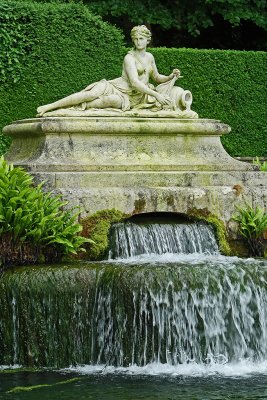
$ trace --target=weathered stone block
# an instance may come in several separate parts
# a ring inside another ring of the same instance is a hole
[[[84,216],[102,209],[115,208],[127,214],[151,212],[176,212],[186,214],[189,209],[207,209],[228,224],[235,210],[236,205],[244,205],[246,201],[267,208],[267,174],[258,171],[256,166],[233,159],[227,154],[220,141],[220,136],[229,132],[231,127],[216,120],[200,119],[189,120],[173,118],[155,118],[101,116],[97,117],[48,117],[18,121],[4,128],[4,133],[13,137],[12,147],[6,156],[7,160],[24,167],[35,176],[37,181],[47,180],[46,189],[60,193],[73,205],[80,205]]]

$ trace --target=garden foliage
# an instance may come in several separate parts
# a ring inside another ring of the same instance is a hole
[[[264,256],[263,237],[263,233],[267,228],[267,213],[265,213],[263,209],[257,206],[255,209],[248,204],[245,208],[238,208],[238,214],[233,219],[239,223],[239,228],[241,235],[247,239],[250,250],[252,256]]]
[[[83,2],[93,13],[100,15],[106,20],[117,25],[124,30],[126,37],[130,39],[129,31],[132,26],[144,23],[151,27],[153,34],[153,43],[169,47],[215,48],[226,49],[266,50],[267,26],[267,5],[266,0],[196,0],[192,1],[184,0],[115,0],[46,0],[46,2],[73,3]],[[44,0],[34,0],[42,3]]]
[[[127,51],[123,44],[123,37],[118,29],[102,21],[100,17],[92,15],[84,5],[80,4],[31,3],[0,0],[0,95],[1,103],[0,128],[14,120],[35,117],[37,105],[51,102],[82,89],[90,83],[104,78],[111,79],[120,75],[123,57]],[[180,68],[184,78],[178,81],[181,86],[192,91],[194,99],[193,109],[199,113],[200,117],[218,119],[230,125],[233,131],[222,139],[224,147],[232,156],[267,156],[267,111],[266,107],[267,93],[266,89],[267,56],[265,52],[157,48],[150,51],[154,54],[159,71],[168,75],[174,67]],[[6,139],[0,138],[0,153],[4,152],[7,147]]]
[[[15,168],[11,165],[8,165],[2,156],[0,162],[0,264],[7,265],[12,264],[35,263],[41,260],[52,261],[59,261],[63,255],[74,253],[88,240],[83,237],[78,235],[82,228],[76,221],[77,215],[73,214],[73,210],[63,211],[63,207],[68,203],[62,201],[59,196],[52,196],[51,193],[44,193],[40,184],[36,187],[33,186],[33,178],[25,171],[21,168]]]
[[[175,30],[182,30],[194,36],[198,36],[204,30],[215,25],[219,16],[223,20],[228,22],[229,26],[238,27],[246,20],[267,31],[266,10],[266,0],[200,0],[188,2],[188,0],[166,0],[163,2],[159,0],[137,0],[134,2],[130,0],[84,0],[93,11],[102,16],[109,17],[127,18],[133,24],[138,24],[145,20],[150,24],[159,26],[164,30],[172,29],[175,36]],[[64,2],[69,0],[60,0]]]

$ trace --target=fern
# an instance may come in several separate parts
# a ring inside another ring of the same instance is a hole
[[[246,205],[246,208],[237,207],[239,214],[233,217],[234,220],[239,223],[240,234],[246,238],[248,242],[251,251],[251,255],[256,256],[264,256],[263,241],[263,233],[267,228],[267,213],[265,213],[263,209],[257,206],[254,210],[250,205]]]
[[[74,208],[65,212],[62,208],[68,204],[62,201],[60,196],[53,196],[52,193],[44,193],[42,189],[43,183],[39,184],[36,188],[33,184],[33,178],[25,171],[21,168],[10,165],[9,166],[2,156],[0,159],[0,255],[3,264],[35,263],[39,261],[42,257],[48,261],[57,261],[64,255],[77,252],[82,249],[82,245],[89,240],[79,235],[82,228],[76,221],[78,214],[74,214]]]

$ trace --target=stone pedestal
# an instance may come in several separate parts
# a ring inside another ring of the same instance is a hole
[[[267,174],[257,171],[255,166],[235,160],[227,154],[220,142],[220,136],[230,131],[229,126],[215,120],[203,119],[150,118],[113,116],[95,117],[50,117],[30,119],[15,122],[4,128],[4,134],[12,136],[13,140],[11,148],[6,156],[7,160],[25,168],[39,180],[47,180],[46,188],[62,194],[65,199],[69,200],[71,205],[80,205],[83,214],[92,214],[98,210],[116,208],[128,214],[151,212],[176,212],[186,214],[191,208],[206,209],[216,215],[228,224],[237,204],[243,206],[245,201],[267,208]]]

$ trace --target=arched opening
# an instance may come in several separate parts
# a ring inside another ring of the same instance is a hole
[[[187,215],[182,213],[166,212],[147,212],[149,213],[145,213],[135,214],[126,220],[128,221],[137,224],[160,224],[187,223],[193,222],[193,219]]]
[[[114,259],[127,259],[135,257],[144,256],[166,255],[191,254],[195,253],[200,254],[208,253],[217,255],[218,247],[212,226],[208,223],[197,220],[181,213],[157,212],[136,214],[122,222],[117,223],[112,226],[110,233],[110,247],[109,258]]]

